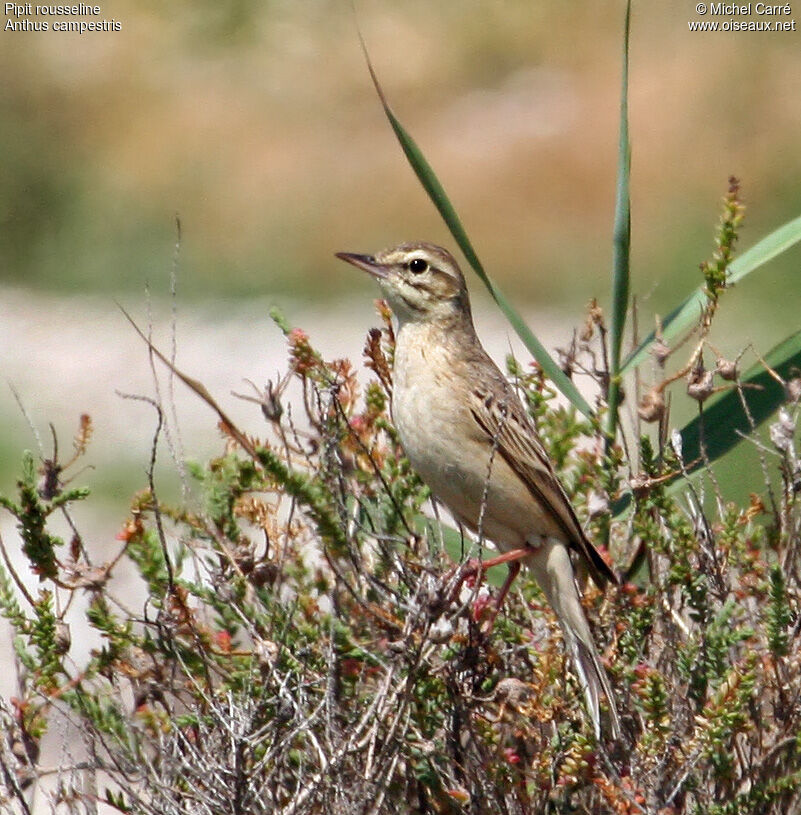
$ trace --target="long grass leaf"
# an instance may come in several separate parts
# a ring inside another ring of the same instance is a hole
[[[729,267],[728,274],[728,284],[735,284],[782,253],[801,241],[801,215],[769,234],[733,261]],[[674,309],[662,323],[662,336],[668,343],[686,330],[698,319],[706,299],[705,286],[702,285],[686,298],[684,302]],[[642,363],[647,356],[655,340],[655,333],[653,330],[628,357],[622,367],[621,374],[624,374]]]
[[[421,184],[441,215],[468,262],[485,285],[512,327],[546,374],[572,404],[587,417],[592,416],[592,409],[576,388],[575,384],[568,378],[510,303],[503,293],[486,273],[449,198],[432,168],[415,142],[391,110],[373,67],[363,39],[362,44],[369,72],[388,120],[410,164]]]
[[[788,398],[784,388],[775,375],[787,382],[801,373],[801,331],[797,331],[773,348],[763,360],[750,367],[741,378],[742,390],[732,389],[711,398],[701,413],[681,429],[682,455],[688,473],[694,472],[707,462],[713,463],[731,450],[776,412]],[[619,515],[630,504],[631,494],[625,494],[613,505],[613,515]],[[681,480],[673,482],[680,487]]]
[[[774,377],[773,372],[785,381],[791,379],[801,371],[801,330],[789,337],[771,350],[764,360],[770,371],[760,361],[751,367],[743,377],[744,387],[741,394],[735,389],[726,391],[710,402],[699,415],[691,421],[681,430],[682,444],[682,455],[690,471],[702,466],[704,457],[712,463],[728,452],[752,431],[751,420],[757,427],[771,416],[787,398],[784,386]],[[747,404],[748,414],[743,405],[743,401]]]
[[[630,281],[630,253],[631,231],[630,198],[630,165],[631,157],[628,120],[628,85],[630,24],[631,4],[629,0],[626,7],[623,46],[617,179],[613,241],[612,309],[610,331],[610,378],[608,399],[607,432],[608,444],[613,441],[616,434],[620,396],[620,366],[622,345],[628,308]]]

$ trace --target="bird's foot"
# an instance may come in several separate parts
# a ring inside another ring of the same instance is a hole
[[[482,579],[488,568],[505,563],[509,565],[509,572],[507,577],[487,618],[482,625],[483,633],[490,633],[494,626],[495,621],[511,585],[521,568],[521,560],[532,553],[527,547],[513,550],[497,557],[487,560],[471,559],[451,570],[445,580],[446,585],[455,580],[450,596],[450,602],[456,601],[465,583],[475,589]],[[488,605],[485,600],[474,607],[474,617],[478,622]]]
[[[476,588],[477,583],[480,585],[485,570],[483,562],[476,558],[472,558],[467,561],[452,568],[446,575],[443,582],[447,586],[453,586],[450,588],[449,601],[452,603],[457,601],[462,590],[462,586],[466,584],[471,589]]]

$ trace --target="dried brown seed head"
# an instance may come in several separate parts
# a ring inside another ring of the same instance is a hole
[[[714,372],[706,370],[700,365],[693,369],[688,376],[687,392],[689,396],[699,402],[705,401],[714,391],[714,387],[713,378]]]
[[[671,354],[671,349],[664,341],[662,338],[657,338],[653,344],[651,349],[651,353],[658,365],[662,366]]]
[[[788,380],[785,385],[785,388],[787,395],[789,401],[794,404],[801,401],[801,376],[797,376],[792,379]]]
[[[717,360],[716,369],[717,372],[724,381],[736,381],[738,374],[738,370],[736,361],[724,359],[722,357]]]
[[[641,419],[646,422],[655,422],[661,420],[665,414],[666,406],[663,393],[656,386],[644,395],[638,407],[638,413]]]

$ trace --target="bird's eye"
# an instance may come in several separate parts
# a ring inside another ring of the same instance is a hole
[[[408,264],[409,270],[414,273],[417,274],[425,272],[428,268],[428,263],[424,259],[420,258],[413,258]]]

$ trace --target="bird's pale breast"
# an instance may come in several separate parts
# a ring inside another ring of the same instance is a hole
[[[467,398],[471,384],[446,345],[433,342],[416,326],[418,336],[401,333],[396,350],[394,387],[392,404],[393,420],[410,463],[435,494],[459,520],[474,531],[478,529],[501,549],[517,548],[543,535],[562,537],[561,531],[491,443],[472,416]]]

